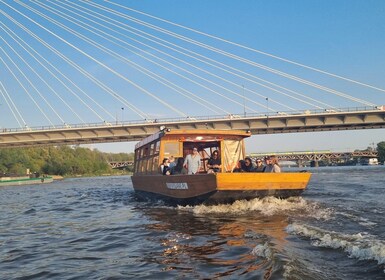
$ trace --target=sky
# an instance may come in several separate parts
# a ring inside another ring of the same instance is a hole
[[[385,92],[321,74],[262,54],[256,50],[385,90],[385,16],[385,3],[381,1],[316,1],[202,0],[188,0],[93,1],[105,7],[147,22],[240,57],[252,63],[244,63],[157,32],[143,26],[80,1],[54,1],[28,4],[31,9],[11,1],[0,1],[0,9],[6,13],[0,14],[1,51],[0,86],[0,127],[5,128],[48,126],[78,123],[118,122],[154,118],[235,114],[280,111],[315,109],[331,107],[346,108],[385,104]],[[245,142],[247,152],[272,152],[317,150],[348,151],[365,148],[385,140],[385,129],[337,132],[297,133],[253,136]],[[118,22],[161,38],[165,44],[172,44],[200,54],[203,61],[194,60],[171,50],[118,27]],[[349,95],[364,102],[359,102],[316,89],[261,69],[255,64],[261,64]],[[72,60],[103,85],[89,79],[18,26],[10,18],[22,24],[61,54]],[[132,152],[135,144],[122,142],[91,145],[99,150],[109,152]],[[167,23],[127,9],[127,7],[249,48],[241,48]],[[211,59],[246,73],[252,78],[236,76],[205,63]],[[254,76],[293,91],[283,95],[255,83]],[[108,54],[75,36],[75,32],[108,48]],[[108,41],[84,29],[87,23],[103,32],[104,36],[115,35]],[[17,35],[30,46],[29,52],[41,54],[34,59],[15,39]],[[30,10],[34,9],[63,24],[67,31]],[[158,81],[138,71],[138,66],[157,75]],[[79,25],[69,20],[68,16],[85,21]],[[101,13],[91,22],[81,17],[91,18],[93,12]],[[57,78],[63,74],[62,83],[51,74],[53,71]],[[33,22],[15,11],[11,7],[29,17]],[[103,20],[104,16],[112,20],[108,24]],[[270,101],[267,108],[265,100],[266,96]],[[10,30],[16,32],[11,39]],[[67,19],[60,17],[60,11]]]

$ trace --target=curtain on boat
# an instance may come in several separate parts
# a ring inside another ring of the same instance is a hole
[[[239,160],[243,159],[245,155],[244,155],[241,143],[243,141],[235,140],[224,140],[223,142],[224,148],[223,146],[224,151],[223,153],[224,157],[223,161],[224,167],[224,171],[227,172],[233,172],[234,168],[236,168],[237,164],[238,164]]]

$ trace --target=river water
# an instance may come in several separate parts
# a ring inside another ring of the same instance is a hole
[[[159,202],[153,203],[136,201],[129,176],[67,179],[45,185],[6,187],[0,188],[0,279],[385,279],[385,166],[369,167],[339,167],[311,169],[313,175],[310,184],[302,197],[283,200],[271,198],[240,201],[230,205],[183,207],[168,207]]]

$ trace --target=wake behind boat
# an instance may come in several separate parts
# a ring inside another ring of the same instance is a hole
[[[134,172],[132,179],[134,190],[140,197],[148,197],[159,198],[173,204],[190,205],[203,203],[207,204],[228,203],[241,199],[261,198],[267,196],[272,196],[284,198],[301,194],[310,180],[311,174],[299,172],[279,173],[235,172],[239,161],[245,158],[244,138],[251,136],[250,132],[243,131],[213,130],[176,130],[164,129],[144,139],[136,145],[135,150]],[[158,169],[165,157],[184,158],[196,147],[201,159],[200,169],[193,175],[180,174],[176,175],[162,175]],[[208,160],[214,151],[218,151],[221,159],[221,166],[217,172],[208,173],[209,169]]]

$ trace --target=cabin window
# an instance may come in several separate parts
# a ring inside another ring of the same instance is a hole
[[[160,141],[157,141],[155,144],[155,153],[159,153],[160,149]]]
[[[171,156],[171,155],[175,156],[179,156],[179,142],[165,142],[164,149],[164,156],[167,157]]]
[[[148,160],[147,159],[143,159],[142,162],[142,173],[145,173],[143,174],[147,173],[147,162]]]
[[[155,149],[155,145],[153,142],[150,146],[150,156],[154,154],[155,152],[154,147]]]
[[[135,173],[142,173],[151,174],[158,173],[159,157],[159,153],[160,141],[158,140],[159,141],[154,141],[143,146],[135,150],[135,156],[136,161],[135,165]]]
[[[150,158],[147,162],[146,174],[147,173],[151,173],[152,167],[152,163],[153,163],[151,159]]]
[[[159,156],[155,156],[153,159],[152,171],[154,172],[158,172],[158,166]]]
[[[144,153],[143,156],[145,157],[149,156],[149,148],[147,145],[144,149]]]

